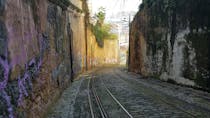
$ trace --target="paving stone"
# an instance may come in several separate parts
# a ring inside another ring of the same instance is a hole
[[[123,73],[118,70],[118,68],[115,72],[113,68],[107,68],[94,71],[88,75],[81,76],[81,79],[73,83],[73,85],[65,91],[60,99],[53,109],[48,118],[81,118],[79,117],[91,118],[89,105],[88,100],[88,91],[87,87],[88,83],[88,77],[92,77],[95,76],[95,87],[103,105],[110,118],[120,117],[123,118],[127,117],[123,111],[112,99],[105,90],[105,85],[134,118],[164,118],[168,117],[177,118],[183,118],[200,117],[204,118],[210,116],[210,112],[206,107],[198,106],[192,102],[189,103],[183,100],[188,100],[186,99],[180,99],[174,95],[170,95],[174,89],[170,88],[171,84],[163,83],[159,81],[147,81],[139,79],[136,75],[134,76],[124,72]],[[186,94],[182,94],[183,98],[193,94],[194,90],[190,90],[190,92],[188,88],[179,88],[180,90],[189,92]],[[93,104],[94,113],[99,112],[96,104],[95,103],[95,99],[92,97]],[[202,92],[198,92],[195,96],[204,93]],[[178,92],[173,91],[175,95]],[[170,94],[166,94],[167,90]],[[172,87],[177,89],[177,86]],[[201,96],[200,100],[201,99],[204,101]],[[95,115],[98,117],[100,115]],[[155,89],[158,88],[158,90]]]

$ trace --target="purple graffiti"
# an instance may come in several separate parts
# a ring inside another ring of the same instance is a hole
[[[18,80],[19,96],[18,101],[18,105],[21,106],[25,95],[27,98],[28,94],[28,93],[25,86],[26,86],[28,80],[30,85],[32,88],[31,76],[28,71],[28,68],[30,67],[26,66],[26,71],[23,77],[24,78],[20,78],[19,76]],[[37,73],[40,69],[42,62],[41,58],[37,63],[35,60],[35,58],[34,58],[29,62],[29,66],[33,65],[33,63],[35,67],[33,68],[35,69],[34,73]]]
[[[39,38],[40,48],[40,53],[41,53],[38,60],[36,62],[36,58],[33,58],[33,59],[28,62],[30,63],[25,64],[25,72],[21,79],[21,74],[18,78],[18,80],[19,96],[17,102],[18,102],[18,106],[22,106],[23,104],[24,97],[30,96],[26,88],[26,85],[29,84],[29,85],[32,89],[32,84],[31,79],[33,74],[37,74],[40,71],[43,61],[42,62],[43,52],[47,49],[48,43],[47,45],[46,36],[45,38],[41,37],[43,38]],[[11,100],[10,96],[6,93],[5,88],[7,87],[9,76],[9,74],[11,66],[12,63],[9,63],[8,60],[0,58],[0,65],[2,65],[4,71],[3,76],[4,81],[0,82],[0,92],[4,93],[2,95],[3,99],[5,99],[8,108],[7,109],[7,110],[9,114],[9,118],[14,118],[13,109],[11,102]],[[34,72],[30,72],[29,68],[33,65]],[[25,51],[25,50],[22,50],[23,53],[27,53]],[[5,53],[6,57],[7,57],[7,52],[6,55]],[[23,55],[25,54],[21,54]]]
[[[38,62],[37,71],[38,69],[39,71],[42,64],[42,60],[40,56],[40,61]]]
[[[9,118],[14,118],[13,112],[13,108],[12,107],[10,98],[4,90],[1,92],[3,93],[3,97],[6,101],[6,102],[8,109],[7,109],[9,113]]]
[[[11,103],[10,97],[8,95],[5,91],[4,89],[6,88],[8,82],[9,76],[10,66],[8,60],[6,60],[8,55],[6,52],[5,55],[6,59],[4,59],[0,58],[0,65],[2,65],[4,71],[3,76],[4,80],[1,82],[0,83],[0,91],[2,92],[2,96],[4,100],[5,99],[8,109],[7,109],[9,114],[9,118],[13,118],[14,114],[13,116],[13,109]]]
[[[29,76],[26,72],[23,78],[24,79],[20,79],[20,76],[18,79],[18,84],[19,92],[18,105],[21,106],[22,104],[23,99],[24,95],[27,96],[28,96],[28,94],[24,85],[26,85],[26,81],[29,77]]]
[[[3,95],[2,97],[6,100],[6,102],[8,109],[7,108],[9,115],[10,116],[8,117],[13,118],[13,108],[12,107],[10,98],[7,94],[4,89],[5,89],[8,81],[9,75],[10,66],[9,65],[7,60],[2,60],[4,59],[0,58],[0,63],[3,67],[4,71],[3,79],[4,78],[3,82],[0,83],[0,91],[2,91]]]
[[[31,77],[28,71],[29,66],[34,65],[35,72],[33,73],[37,73],[40,69],[42,64],[42,53],[39,58],[39,60],[37,63],[35,58],[34,57],[31,61],[30,60],[28,64],[26,64],[26,68],[25,66],[26,71],[22,79],[19,76],[18,81],[19,92],[18,105],[20,106],[22,105],[24,97],[25,95],[27,98],[28,94],[28,93],[25,87],[26,85],[26,81],[29,81],[30,86],[32,87],[31,78]],[[40,48],[40,52],[43,53],[43,50],[44,52],[46,48],[47,50],[47,43],[44,39],[44,38],[41,37],[41,34],[40,37],[40,46],[41,44]]]
[[[10,67],[7,60],[4,60],[0,58],[0,63],[3,67],[4,69],[4,73],[3,78],[4,78],[3,82],[0,82],[0,91],[4,89],[6,87],[8,80],[9,73]]]
[[[32,65],[36,63],[36,61],[34,57],[30,62],[29,60],[29,65]],[[29,66],[27,65],[26,64],[26,69],[29,69],[27,67]]]

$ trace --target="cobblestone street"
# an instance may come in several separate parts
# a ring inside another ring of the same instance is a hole
[[[139,75],[128,72],[125,69],[117,67],[107,67],[103,68],[99,68],[94,71],[80,75],[73,83],[69,88],[65,90],[61,97],[51,110],[47,118],[82,118],[103,117],[118,118],[116,117],[125,118],[129,117],[140,118],[144,117],[147,118],[166,118],[170,117],[177,118],[189,118],[193,117],[206,118],[210,117],[210,97],[209,93],[204,92],[168,83],[155,79],[142,77]],[[96,98],[94,92],[94,88],[97,95]],[[99,98],[101,103],[98,104],[97,100],[99,100]]]
[[[210,118],[210,26],[210,0],[0,0],[0,118]]]

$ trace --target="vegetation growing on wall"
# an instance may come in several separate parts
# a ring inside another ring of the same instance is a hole
[[[103,8],[99,8],[99,12],[95,15],[96,23],[96,24],[92,26],[92,30],[96,38],[96,40],[99,46],[102,47],[103,47],[104,43],[104,39],[117,39],[117,35],[112,33],[111,34],[112,25],[108,23],[106,23],[104,22],[105,18],[105,9]]]

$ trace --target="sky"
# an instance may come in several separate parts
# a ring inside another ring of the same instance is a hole
[[[127,11],[125,12],[134,11],[138,11],[138,8],[142,0],[89,0],[89,1],[92,5],[92,10],[93,14],[97,12],[98,10],[98,8],[103,7],[106,9],[106,16],[108,17],[119,12],[120,11]]]

